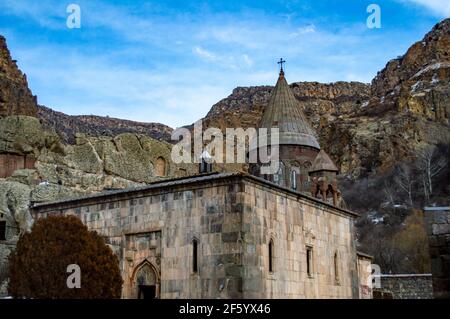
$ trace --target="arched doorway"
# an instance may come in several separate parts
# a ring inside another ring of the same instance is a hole
[[[154,266],[145,260],[141,265],[137,267],[135,273],[133,283],[134,283],[135,295],[137,299],[154,299],[159,298],[159,276]]]

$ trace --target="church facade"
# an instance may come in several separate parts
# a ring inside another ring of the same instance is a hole
[[[124,282],[123,298],[339,298],[359,298],[358,259],[355,245],[353,224],[356,214],[245,173],[213,173],[159,182],[139,189],[110,192],[78,199],[38,205],[32,208],[34,218],[40,218],[53,214],[76,215],[91,229],[102,235],[119,258]]]
[[[30,209],[35,220],[53,214],[76,215],[91,229],[101,234],[118,257],[124,282],[122,292],[122,298],[370,298],[367,283],[370,258],[357,253],[354,224],[357,214],[344,208],[336,182],[337,168],[327,154],[321,149],[313,131],[288,85],[281,68],[280,76],[260,124],[264,128],[278,127],[280,136],[280,169],[275,175],[262,176],[258,173],[261,163],[250,164],[249,172],[213,172],[155,182],[142,187],[101,193],[80,198],[35,205]]]

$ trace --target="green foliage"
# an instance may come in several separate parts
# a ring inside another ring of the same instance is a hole
[[[9,265],[10,280],[8,288],[10,294],[17,298],[31,298],[48,299],[63,298],[67,299],[90,298],[120,298],[122,282],[118,259],[104,241],[96,232],[88,230],[76,216],[49,216],[49,217],[37,220],[30,233],[26,233],[19,239],[16,249],[10,254]],[[66,272],[69,264],[76,264],[80,266],[81,272],[81,288],[67,288],[67,279],[70,274]]]

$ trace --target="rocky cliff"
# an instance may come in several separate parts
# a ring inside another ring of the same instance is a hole
[[[18,68],[15,60],[12,60],[10,53],[6,45],[6,41],[4,37],[0,35],[0,116],[15,115],[26,115],[35,116],[37,113],[37,101],[35,96],[33,96],[28,86],[26,75],[21,72]]]

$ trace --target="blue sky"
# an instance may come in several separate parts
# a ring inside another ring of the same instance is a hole
[[[12,55],[28,78],[30,88],[37,97],[39,103],[69,114],[95,114],[148,122],[159,122],[175,127],[192,123],[205,115],[213,104],[230,94],[233,88],[241,86],[273,85],[277,77],[277,61],[281,56],[287,61],[285,68],[288,82],[307,81],[332,82],[341,80],[369,82],[388,60],[404,53],[411,44],[421,39],[437,22],[450,15],[450,0],[326,0],[186,1],[95,1],[91,0],[51,1],[0,0],[0,34],[5,36]],[[382,28],[370,29],[366,27],[367,6],[372,3],[380,5]],[[72,2],[81,7],[81,29],[68,29],[66,8]]]

